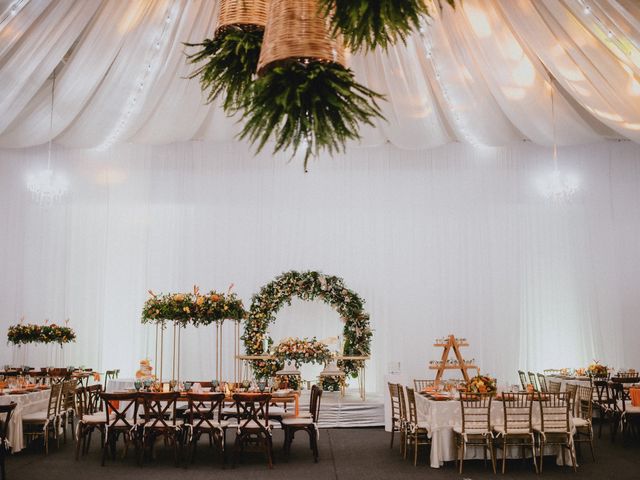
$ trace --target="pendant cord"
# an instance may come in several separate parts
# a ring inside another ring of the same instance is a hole
[[[51,98],[50,121],[50,128],[49,137],[50,135],[48,146],[48,153],[47,170],[51,170],[51,157],[52,151],[53,129],[53,122],[54,100],[55,93],[56,73],[54,69],[53,75],[53,79],[51,93]]]

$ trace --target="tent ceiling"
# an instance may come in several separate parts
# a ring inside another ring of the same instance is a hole
[[[618,137],[640,142],[640,8],[635,0],[464,0],[462,8],[452,11],[449,7],[407,42],[382,52],[351,56],[350,64],[362,82],[386,95],[388,101],[383,105],[387,121],[363,130],[363,144],[374,145],[388,141],[401,148],[415,149],[428,148],[454,141],[496,146],[527,140],[548,146],[553,140],[548,72],[556,79],[558,90],[556,97],[557,136],[559,144],[576,144]],[[235,119],[226,118],[217,105],[205,105],[197,80],[185,79],[193,68],[185,62],[183,42],[199,42],[214,31],[217,1],[191,0],[56,0],[0,0],[0,147],[21,148],[49,141],[51,74],[57,66],[56,96],[52,135],[57,143],[80,148],[106,147],[119,141],[158,144],[201,139],[230,140],[239,129]]]

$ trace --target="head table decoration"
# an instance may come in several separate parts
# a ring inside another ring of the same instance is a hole
[[[253,297],[242,337],[247,355],[262,355],[268,353],[265,348],[270,349],[274,341],[267,334],[268,325],[275,322],[277,312],[286,304],[290,305],[294,296],[304,300],[312,301],[318,299],[332,306],[339,314],[344,324],[343,331],[344,345],[341,353],[346,356],[368,356],[370,352],[370,345],[372,334],[368,315],[363,308],[364,302],[358,294],[346,288],[342,278],[328,275],[315,271],[300,272],[290,271],[280,275],[266,285]],[[327,347],[326,351],[317,345],[314,339],[305,344],[300,344],[295,341],[285,342],[280,359],[268,360],[254,360],[252,364],[257,378],[270,377],[283,367],[283,355],[290,355],[290,359],[301,362],[308,361],[326,361],[330,355]],[[347,377],[356,378],[363,360],[339,360],[338,365]],[[310,354],[307,356],[297,351],[298,347]]]
[[[497,390],[496,384],[496,380],[488,376],[479,374],[476,376],[471,378],[469,382],[466,383],[466,393],[495,393]]]
[[[593,377],[604,377],[608,376],[609,371],[607,366],[601,365],[598,361],[594,361],[587,369],[588,374]]]

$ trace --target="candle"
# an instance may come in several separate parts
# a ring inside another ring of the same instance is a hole
[[[162,386],[162,390],[165,394],[166,393],[170,391],[170,385],[167,383],[163,383]]]

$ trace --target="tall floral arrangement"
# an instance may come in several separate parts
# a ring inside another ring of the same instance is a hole
[[[225,320],[234,320],[239,321],[243,319],[245,315],[244,307],[242,301],[236,294],[231,292],[232,285],[226,294],[212,290],[207,293],[201,293],[198,286],[194,286],[193,292],[185,293],[178,293],[156,294],[149,289],[149,297],[144,305],[142,315],[142,323],[158,323],[163,324],[167,321],[172,321],[184,327],[190,324],[197,326],[208,325],[212,323],[220,323]]]
[[[32,343],[45,343],[43,344],[57,343],[61,345],[66,343],[75,342],[76,336],[74,330],[67,326],[61,326],[54,323],[45,325],[29,324],[18,324],[9,327],[7,335],[8,342],[16,345]]]

